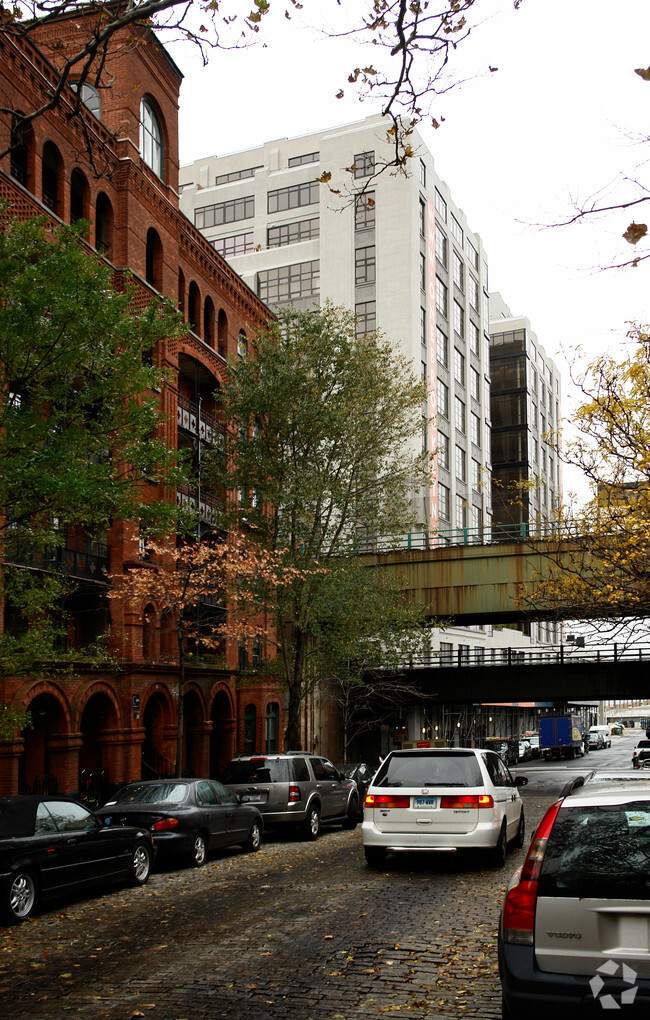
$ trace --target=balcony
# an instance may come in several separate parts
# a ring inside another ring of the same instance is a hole
[[[215,446],[222,444],[225,433],[225,428],[214,415],[204,410],[197,404],[179,394],[177,400],[177,426],[190,434],[197,436],[206,443]]]
[[[62,546],[46,549],[37,549],[27,543],[12,542],[10,533],[6,539],[5,562],[45,571],[54,571],[74,577],[98,581],[106,581],[109,567],[108,545],[104,542],[91,541],[88,537],[76,535],[65,530]]]

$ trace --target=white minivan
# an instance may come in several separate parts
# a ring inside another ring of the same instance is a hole
[[[603,725],[595,725],[590,727],[589,734],[589,741],[591,746],[592,738],[596,740],[598,733],[602,734],[605,748],[611,748],[611,727],[605,724]]]

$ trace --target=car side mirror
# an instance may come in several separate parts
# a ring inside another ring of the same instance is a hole
[[[520,786],[524,786],[528,784],[528,777],[518,775],[515,779],[515,786],[519,787]]]

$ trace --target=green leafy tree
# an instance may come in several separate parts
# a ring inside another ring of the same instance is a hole
[[[106,529],[112,517],[140,521],[145,528],[162,529],[170,525],[176,510],[162,499],[152,502],[144,498],[143,478],[164,484],[175,478],[176,456],[156,434],[162,421],[156,388],[162,384],[161,372],[152,364],[152,351],[160,340],[179,334],[183,325],[170,304],[156,298],[142,312],[135,312],[128,280],[123,291],[115,288],[110,268],[82,244],[82,226],[49,228],[46,219],[10,220],[0,239],[0,456],[4,467],[0,475],[0,505],[6,514],[0,524],[9,551],[19,540],[56,545],[62,541],[62,525],[82,527],[96,533]]]
[[[304,698],[322,678],[317,656],[323,663],[339,641],[346,642],[352,659],[350,621],[339,620],[333,608],[345,585],[360,584],[356,553],[360,537],[402,534],[415,522],[413,490],[430,479],[429,457],[421,452],[421,410],[425,392],[408,364],[381,334],[357,335],[354,314],[329,304],[315,311],[281,310],[273,323],[253,340],[251,359],[240,362],[222,391],[224,415],[231,425],[223,452],[215,455],[211,468],[218,482],[232,495],[228,525],[233,528],[253,525],[260,542],[270,550],[285,550],[286,562],[301,572],[299,579],[276,593],[274,600],[278,641],[278,662],[288,694],[287,747],[297,747],[300,739],[300,711]],[[366,606],[372,593],[394,606],[395,620],[403,615],[403,594],[379,586],[369,573],[363,596]],[[376,612],[376,643],[391,634],[386,617]]]

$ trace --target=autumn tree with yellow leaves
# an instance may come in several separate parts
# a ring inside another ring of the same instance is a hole
[[[285,563],[283,550],[263,549],[254,536],[230,533],[180,545],[175,549],[152,541],[148,546],[149,559],[121,574],[112,576],[113,586],[109,597],[122,601],[126,607],[141,608],[144,603],[152,603],[172,621],[176,639],[177,689],[177,732],[176,775],[182,775],[184,718],[183,698],[187,658],[193,655],[192,647],[208,653],[218,650],[225,638],[241,641],[272,636],[273,621],[269,622],[266,610],[268,600],[282,587],[292,583],[301,575],[297,569]]]

